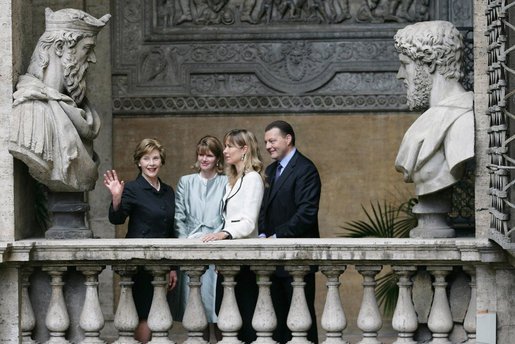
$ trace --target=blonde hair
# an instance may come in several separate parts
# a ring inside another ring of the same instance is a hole
[[[161,160],[162,165],[166,164],[165,163],[166,157],[165,147],[156,139],[146,138],[142,140],[137,146],[134,152],[133,157],[133,161],[141,172],[141,168],[138,165],[140,160],[144,155],[149,154],[154,150],[158,150]]]
[[[224,137],[224,143],[229,142],[239,148],[247,147],[247,153],[242,157],[244,165],[243,172],[242,170],[239,174],[235,165],[228,165],[226,169],[226,173],[228,177],[230,185],[234,185],[237,179],[247,172],[255,171],[259,173],[264,181],[265,179],[263,168],[263,164],[257,140],[253,133],[244,129],[233,129],[226,133]]]
[[[224,164],[223,147],[220,141],[214,136],[206,135],[200,139],[197,145],[196,152],[196,159],[193,168],[200,172],[200,165],[198,161],[198,154],[204,154],[209,151],[214,155],[217,160],[216,169],[217,174],[224,174]]]

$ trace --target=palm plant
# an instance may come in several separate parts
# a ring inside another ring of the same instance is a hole
[[[413,206],[418,202],[416,198],[411,198],[407,201],[403,202],[399,206],[384,201],[382,205],[378,200],[376,204],[370,203],[371,211],[367,210],[363,205],[361,206],[367,219],[347,222],[343,227],[347,232],[343,234],[344,237],[363,238],[367,237],[388,238],[402,238],[409,237],[409,233],[417,224],[417,219],[415,215],[412,211]],[[378,278],[375,290],[379,305],[383,307],[385,315],[390,316],[393,314],[398,296],[397,276],[391,272],[389,272]]]

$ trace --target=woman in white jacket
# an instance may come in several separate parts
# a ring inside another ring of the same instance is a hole
[[[225,161],[228,166],[226,172],[229,181],[223,200],[224,227],[221,232],[207,234],[201,239],[205,242],[216,240],[231,239],[256,238],[258,234],[257,227],[258,216],[264,191],[264,173],[263,164],[255,135],[251,132],[244,129],[235,129],[228,132],[224,138],[225,147],[224,152]],[[235,290],[237,302],[243,320],[243,324],[237,337],[245,343],[251,343],[257,338],[252,326],[252,317],[256,303],[258,291],[255,274],[246,266],[242,266],[236,277],[237,284]]]

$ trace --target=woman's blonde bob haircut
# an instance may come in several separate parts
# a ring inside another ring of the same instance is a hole
[[[139,162],[144,155],[149,154],[154,150],[158,151],[160,156],[162,165],[164,165],[166,160],[166,152],[164,146],[156,139],[148,138],[144,138],[146,139],[141,140],[137,146],[134,152],[133,156],[133,160],[137,167],[141,171],[139,164]]]
[[[198,161],[198,155],[203,154],[210,152],[215,156],[216,162],[216,171],[219,175],[224,173],[224,164],[223,147],[219,139],[213,136],[207,135],[200,139],[197,145],[195,158],[196,158],[193,168],[200,172],[200,165]]]
[[[242,156],[244,164],[243,172],[242,170],[239,174],[235,165],[228,165],[226,169],[226,173],[228,177],[230,185],[234,185],[237,179],[241,177],[245,173],[255,171],[259,173],[264,181],[265,179],[263,168],[263,164],[256,137],[253,133],[244,129],[233,129],[226,133],[224,137],[224,143],[228,142],[239,148],[247,147],[247,153]]]

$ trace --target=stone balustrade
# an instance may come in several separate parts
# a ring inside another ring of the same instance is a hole
[[[179,266],[190,278],[191,289],[183,321],[184,328],[188,331],[187,343],[206,344],[202,337],[203,329],[208,325],[200,295],[200,277],[208,264],[215,264],[224,277],[224,296],[219,314],[218,325],[223,335],[222,344],[238,344],[237,332],[242,323],[234,293],[234,278],[241,265],[249,265],[258,276],[259,296],[252,323],[258,334],[257,344],[273,344],[272,332],[277,323],[270,295],[270,277],[276,265],[284,265],[294,278],[292,302],[287,323],[293,334],[292,343],[308,344],[306,333],[312,323],[306,303],[303,278],[311,265],[317,265],[326,279],[327,294],[320,324],[325,335],[324,344],[345,344],[344,331],[347,325],[346,315],[340,297],[340,277],[350,264],[363,276],[363,297],[356,325],[362,332],[361,343],[381,343],[377,335],[383,323],[374,291],[375,277],[387,265],[398,278],[399,295],[391,326],[399,333],[395,343],[416,343],[413,336],[419,325],[412,295],[412,276],[422,270],[430,273],[432,277],[433,300],[427,324],[435,343],[450,343],[449,334],[454,325],[446,289],[446,277],[453,268],[463,269],[470,277],[471,298],[463,325],[471,344],[475,339],[475,268],[479,265],[504,261],[504,257],[487,241],[472,239],[314,239],[238,240],[203,243],[199,240],[161,239],[91,239],[87,240],[26,240],[13,242],[0,246],[0,264],[11,264],[19,268],[22,282],[20,336],[22,343],[35,343],[30,334],[35,325],[35,317],[28,291],[30,272],[40,268],[50,276],[51,294],[46,313],[45,325],[49,334],[48,343],[71,343],[66,337],[70,320],[63,292],[63,275],[72,269],[84,275],[84,298],[79,324],[84,336],[82,343],[105,343],[99,334],[105,323],[99,300],[98,275],[108,265],[119,277],[120,296],[113,324],[118,331],[118,339],[115,343],[137,343],[133,338],[138,320],[131,289],[133,276],[137,266],[144,266],[153,276],[154,297],[147,324],[153,332],[152,343],[174,343],[167,335],[174,322],[166,298],[167,274],[171,266]]]

